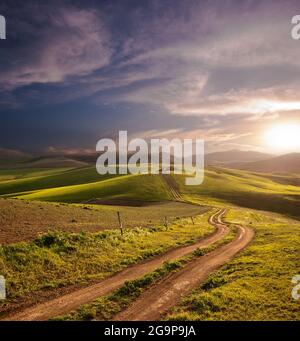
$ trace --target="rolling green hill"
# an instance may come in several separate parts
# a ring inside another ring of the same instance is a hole
[[[93,199],[109,200],[116,199],[142,201],[158,201],[171,200],[172,198],[168,188],[161,178],[161,177],[153,175],[125,175],[100,181],[77,185],[52,188],[34,191],[27,193],[18,193],[17,197],[29,200],[51,201],[64,202],[72,202],[76,203],[83,202]]]
[[[5,179],[12,175],[18,178],[17,179],[9,180],[0,182],[0,195],[12,193],[16,193],[28,191],[74,185],[82,184],[104,180],[106,180],[114,175],[110,175],[100,176],[96,171],[95,167],[83,167],[85,168],[65,169],[67,168],[50,169],[46,170],[38,169],[11,170],[3,171],[5,170],[0,171],[0,181],[2,176]]]
[[[17,301],[37,293],[41,289],[51,292],[55,288],[97,279],[106,274],[113,273],[130,264],[163,251],[169,246],[175,247],[182,243],[191,242],[199,236],[195,231],[198,221],[201,234],[207,227],[210,206],[226,207],[228,211],[226,218],[230,222],[252,227],[255,231],[255,238],[249,248],[214,274],[197,290],[177,306],[167,318],[172,319],[238,319],[242,316],[252,319],[275,317],[281,319],[298,319],[295,302],[285,303],[290,296],[290,279],[300,265],[295,260],[299,250],[300,191],[298,175],[282,175],[255,173],[247,171],[214,167],[206,169],[204,183],[198,186],[185,186],[185,175],[171,175],[171,179],[158,175],[131,175],[99,176],[93,167],[72,169],[59,169],[3,170],[0,174],[0,213],[0,239],[4,256],[2,262],[5,266],[3,272],[12,284],[8,295]],[[174,187],[186,202],[196,203],[202,206],[174,201]],[[123,236],[117,229],[119,225],[117,211],[121,216],[125,227]],[[258,213],[249,209],[280,213],[298,220],[288,219],[272,213]],[[266,304],[263,310],[256,308],[268,300],[270,296],[273,304]],[[190,217],[208,212],[195,219],[196,223]],[[54,241],[44,247],[41,241]],[[91,266],[91,259],[95,259],[95,253],[98,258]],[[255,290],[258,282],[261,290]],[[74,263],[79,270],[74,272]],[[169,227],[163,225],[167,219]]]
[[[238,206],[287,214],[288,216],[300,218],[300,188],[297,186],[279,183],[274,181],[270,178],[264,176],[260,176],[244,171],[219,168],[210,168],[205,171],[205,179],[203,184],[198,186],[186,186],[184,182],[184,177],[180,175],[172,175],[179,185],[180,191],[184,196],[185,199],[202,203],[218,204],[232,204]],[[293,177],[291,174],[291,182]]]
[[[100,176],[92,166],[74,169],[62,169],[43,171],[38,169],[34,171],[12,171],[11,176],[18,177],[13,180],[0,180],[0,196],[14,197],[31,200],[77,203],[92,201],[92,203],[123,205],[131,205],[133,201],[138,206],[144,203],[156,201],[174,200],[168,186],[163,180],[161,176],[153,175],[113,175]],[[212,167],[205,170],[205,179],[203,184],[198,186],[186,186],[184,182],[186,176],[180,175],[172,175],[179,186],[179,190],[187,201],[196,202],[203,204],[229,204],[244,207],[283,213],[293,217],[300,217],[300,196],[299,179],[296,175],[272,176],[268,174],[251,173],[246,171]],[[8,177],[9,173],[2,171],[2,177]]]
[[[71,168],[22,168],[19,168],[15,169],[0,169],[0,184],[6,181],[11,180],[23,179],[32,177],[47,176],[54,175],[66,171],[73,169]]]

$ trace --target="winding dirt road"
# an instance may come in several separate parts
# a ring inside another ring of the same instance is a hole
[[[129,308],[117,315],[114,320],[140,321],[141,320],[147,321],[154,320],[159,320],[163,314],[178,303],[181,297],[187,294],[196,287],[208,277],[210,273],[234,257],[240,251],[246,247],[250,243],[254,236],[253,230],[249,228],[238,226],[238,233],[233,241],[219,248],[214,251],[187,264],[183,269],[167,278],[151,288],[140,296]]]
[[[182,197],[180,192],[179,191],[178,185],[174,179],[173,179],[171,175],[167,174],[161,174],[161,176],[163,180],[168,187],[170,191],[171,194],[176,201],[184,201]]]
[[[191,253],[198,248],[205,248],[222,239],[227,235],[229,230],[227,226],[223,224],[221,220],[226,210],[220,210],[209,218],[209,222],[216,227],[216,231],[192,245],[176,248],[142,263],[131,266],[120,272],[97,283],[53,299],[25,309],[19,312],[11,314],[2,319],[14,321],[47,320],[54,317],[65,314],[77,308],[81,305],[92,301],[101,296],[103,296],[121,287],[125,281],[133,280],[143,276],[153,271],[157,268],[163,265],[164,262],[174,260]]]

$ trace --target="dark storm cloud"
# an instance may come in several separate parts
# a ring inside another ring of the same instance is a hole
[[[91,144],[103,134],[121,129],[128,129],[134,134],[160,134],[185,136],[203,134],[207,139],[246,145],[255,142],[250,137],[267,118],[280,119],[300,109],[299,92],[300,44],[290,38],[290,18],[298,12],[298,1],[173,1],[125,1],[25,1],[10,0],[1,2],[0,13],[6,16],[8,24],[8,40],[0,42],[0,112],[2,123],[1,142],[8,147],[12,142],[6,127],[18,132],[18,139],[31,146]],[[42,132],[31,138],[33,130]],[[15,141],[14,148],[20,143]]]

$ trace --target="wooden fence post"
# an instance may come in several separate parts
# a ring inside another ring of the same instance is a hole
[[[122,236],[123,234],[123,224],[121,218],[119,210],[117,213],[119,225],[120,230],[121,234]]]
[[[165,215],[164,220],[164,225],[167,231],[168,228],[168,225],[167,218]]]

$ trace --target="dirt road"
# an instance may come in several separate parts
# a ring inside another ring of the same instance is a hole
[[[99,297],[107,294],[117,289],[123,285],[125,281],[133,280],[143,276],[159,267],[166,261],[171,261],[179,258],[192,252],[198,248],[204,248],[224,238],[229,231],[226,225],[221,223],[221,219],[225,212],[225,210],[220,210],[209,218],[209,222],[216,227],[216,231],[192,245],[177,248],[169,251],[148,261],[131,266],[110,277],[105,279],[100,282],[64,295],[58,298],[53,299],[43,303],[40,303],[34,306],[13,314],[9,315],[2,320],[11,320],[15,321],[28,320],[46,320],[69,312],[77,308],[81,305],[92,301]]]
[[[175,200],[178,201],[183,201],[183,199],[179,191],[178,185],[174,179],[173,179],[171,175],[165,174],[161,174],[161,176],[164,181],[169,188],[170,192]]]
[[[203,281],[207,278],[210,273],[231,259],[240,251],[248,245],[254,236],[253,230],[249,228],[238,226],[238,233],[235,239],[231,242],[219,248],[214,251],[187,264],[183,269],[167,278],[141,295],[130,307],[116,316],[114,320],[126,320],[130,321],[139,320],[159,320],[163,314],[178,303],[181,297],[185,295],[195,288]]]

